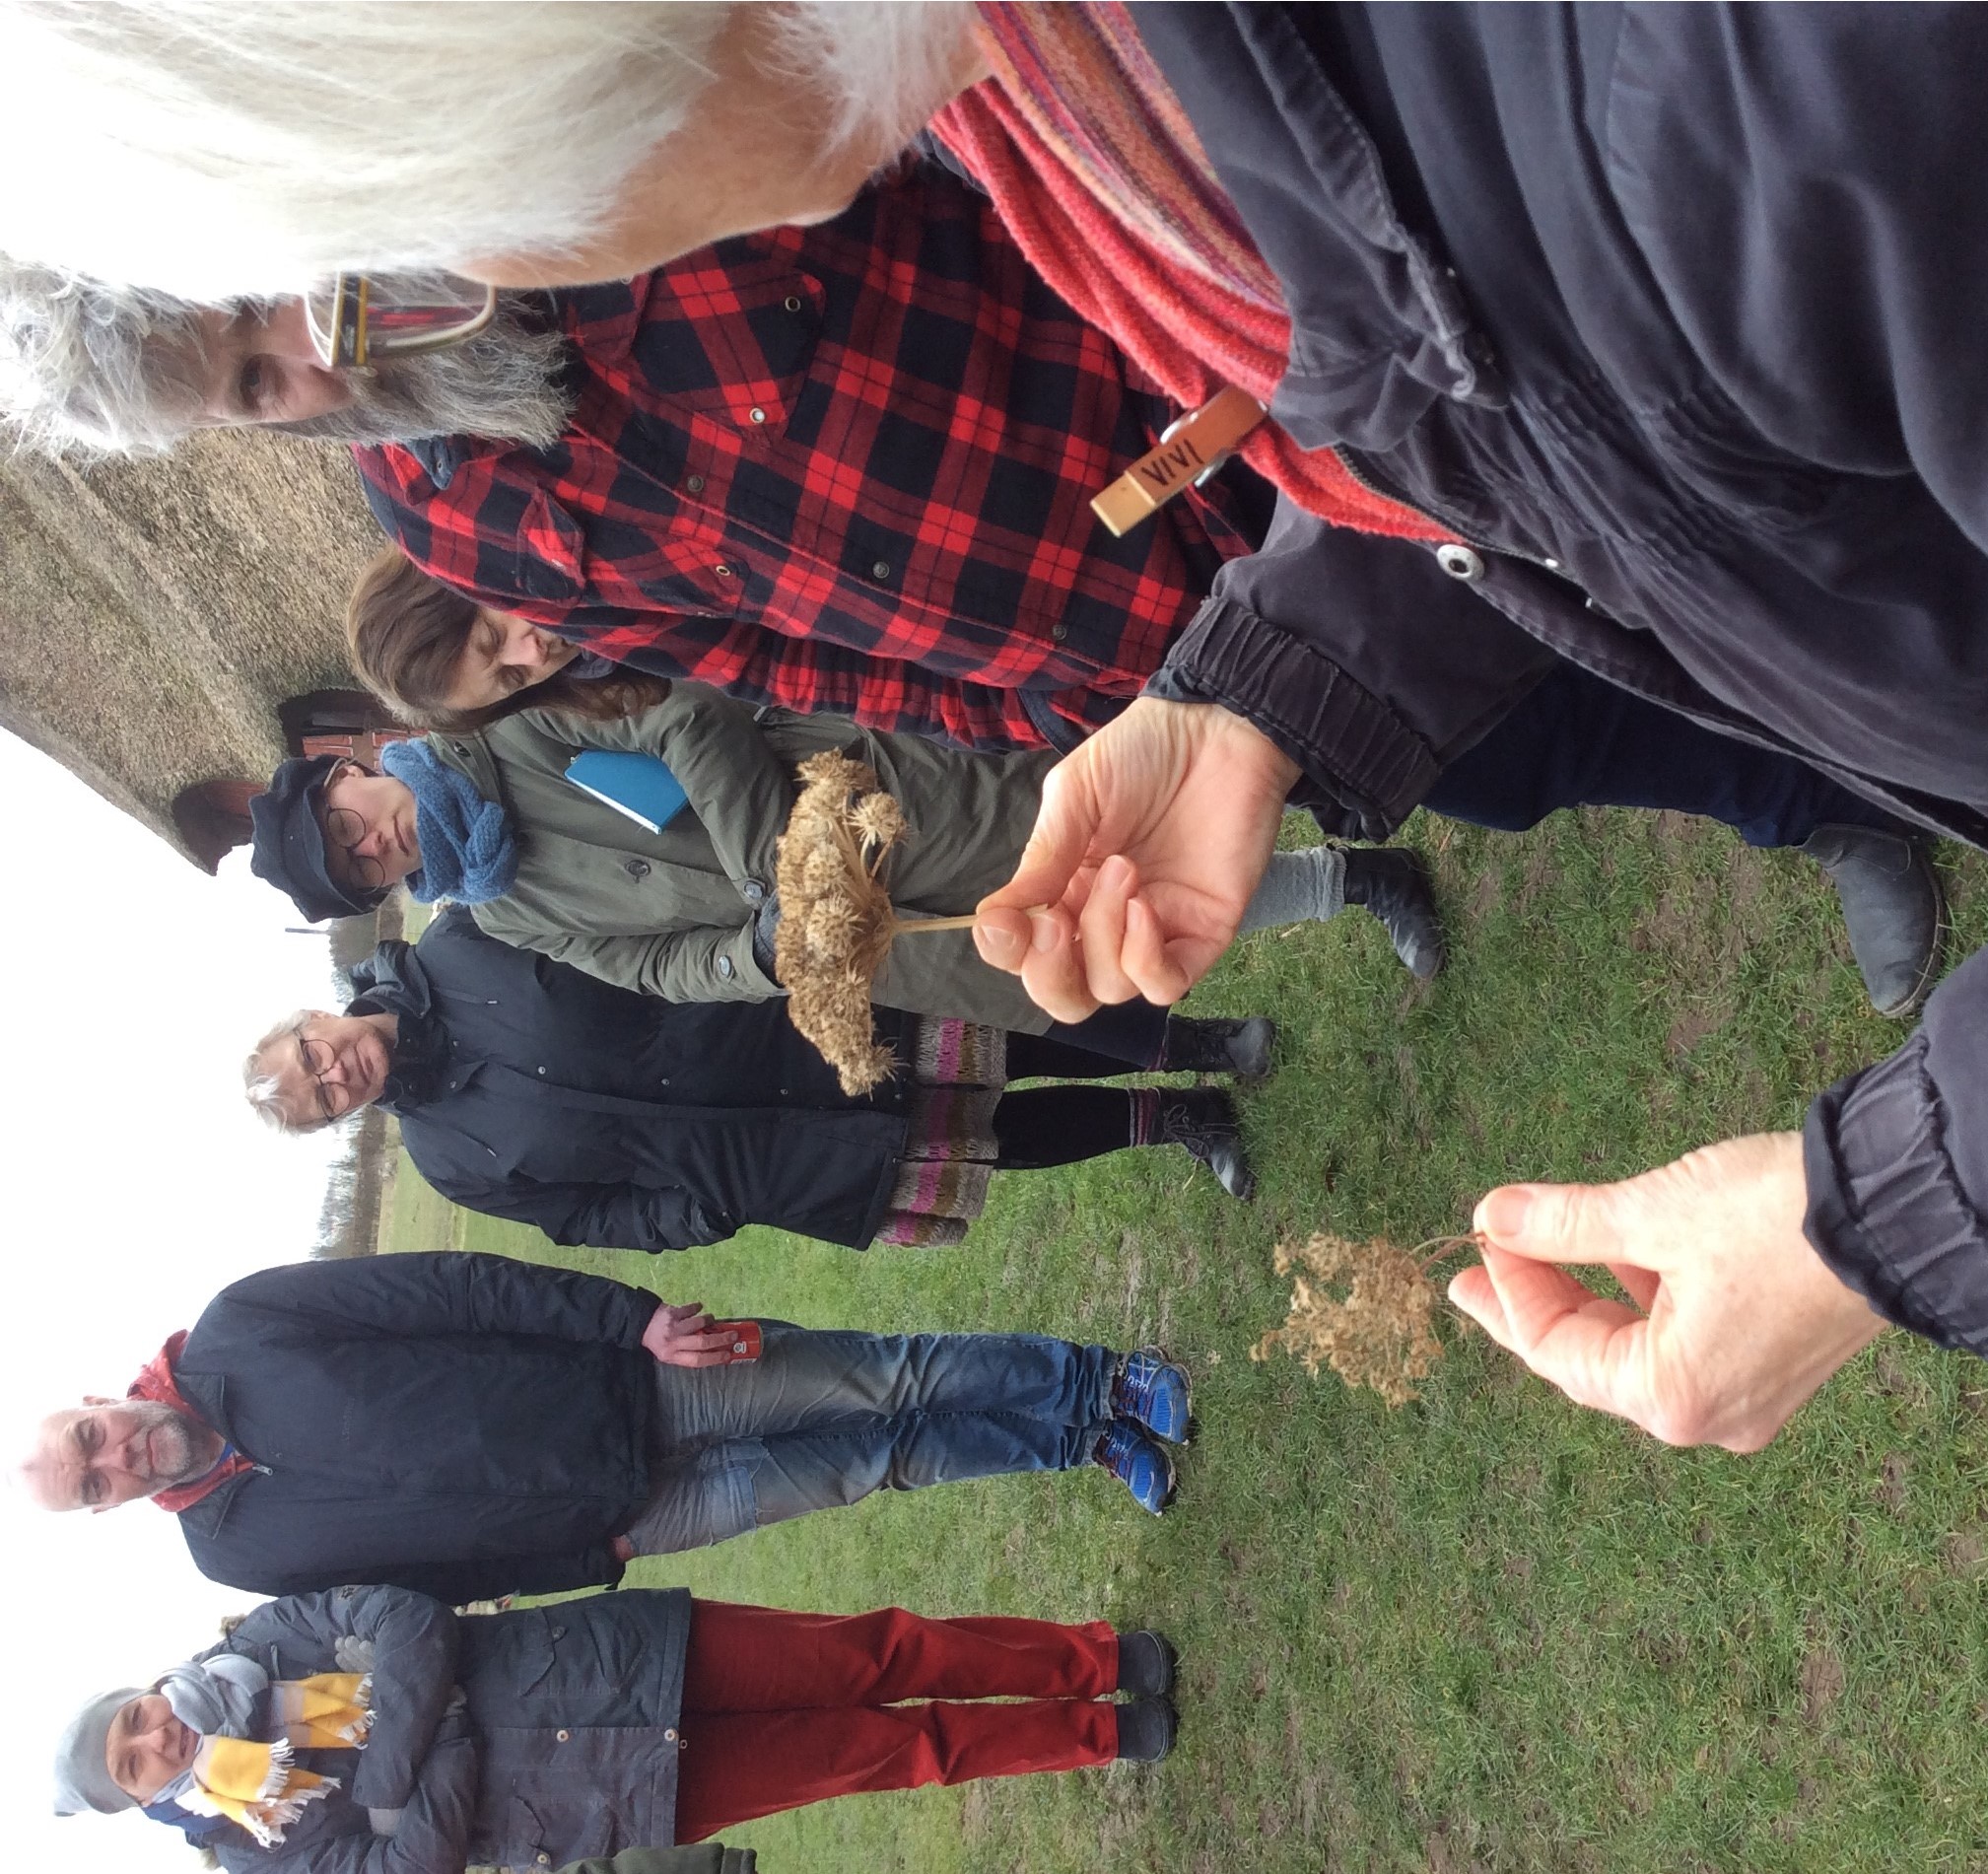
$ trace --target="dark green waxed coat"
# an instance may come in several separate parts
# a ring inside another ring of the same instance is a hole
[[[888,867],[893,901],[906,914],[963,914],[1012,874],[1031,830],[1053,753],[976,754],[915,737],[862,730],[845,719],[752,708],[700,685],[678,684],[664,703],[609,723],[547,710],[519,713],[474,734],[431,736],[436,754],[508,809],[520,851],[517,880],[506,896],[471,908],[480,928],[505,941],[548,954],[619,986],[680,1002],[761,1000],[783,992],[752,958],[753,922],[774,884],[776,848],[794,798],[793,769],[808,754],[840,748],[869,763],[906,812],[913,830]],[[875,986],[874,1001],[890,1007],[1040,1034],[1050,1023],[1014,977],[986,966],[965,931],[900,939]],[[660,756],[686,790],[689,807],[655,835],[577,790],[563,778],[568,762],[583,748],[636,750]]]

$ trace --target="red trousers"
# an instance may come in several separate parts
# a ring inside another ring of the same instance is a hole
[[[852,1616],[809,1614],[698,1600],[693,1607],[681,1718],[676,1842],[690,1844],[744,1821],[834,1796],[1104,1764],[1117,1756],[1117,1706],[1107,1701],[1117,1683],[1118,1637],[1104,1622],[1078,1626],[1006,1618],[925,1619],[895,1608]],[[991,1705],[951,1700],[1018,1698],[1028,1701]]]

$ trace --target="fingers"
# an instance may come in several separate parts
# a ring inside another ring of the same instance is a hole
[[[1611,1413],[1663,1435],[1652,1409],[1649,1366],[1653,1352],[1651,1324],[1639,1310],[1596,1294],[1560,1269],[1487,1246],[1482,1271],[1495,1292],[1509,1338],[1504,1343],[1541,1376],[1561,1389],[1575,1403]]]
[[[1079,757],[1070,757],[1050,772],[1046,780],[1036,824],[1011,880],[982,900],[982,910],[1024,910],[1035,906],[1060,903],[1085,860],[1098,826],[1098,812],[1093,791],[1080,783]]]
[[[1475,1322],[1500,1346],[1509,1352],[1516,1352],[1497,1292],[1482,1265],[1474,1265],[1459,1272],[1450,1282],[1447,1292],[1452,1303]]]

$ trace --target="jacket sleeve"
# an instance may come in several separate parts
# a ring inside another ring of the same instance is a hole
[[[331,1337],[410,1338],[503,1332],[638,1349],[656,1304],[652,1293],[602,1278],[542,1268],[504,1257],[431,1251],[353,1261],[285,1265],[241,1279],[223,1293],[230,1308],[260,1309],[290,1325],[319,1326]]]
[[[703,928],[652,935],[593,935],[507,929],[494,922],[483,925],[490,934],[577,968],[616,987],[677,1003],[760,1002],[781,998],[786,992],[759,965],[753,954],[754,922],[747,920],[735,929]]]
[[[461,1874],[467,1861],[478,1787],[478,1751],[459,1718],[446,1720],[445,1733],[430,1750],[391,1837],[370,1837],[354,1833],[311,1839],[295,1858],[313,1874]],[[264,1874],[284,1867],[293,1856],[254,1848],[222,1854],[230,1874]]]
[[[1988,1130],[1980,1119],[1988,1110],[1988,951],[1981,951],[1953,973],[1930,1000],[1921,1026],[1894,1056],[1838,1082],[1817,1098],[1804,1126],[1809,1238],[1836,1274],[1889,1319],[1942,1345],[1988,1355]]]
[[[356,1754],[349,1791],[365,1807],[397,1808],[410,1802],[456,1680],[457,1621],[451,1609],[431,1597],[394,1586],[347,1586],[319,1593],[285,1597],[253,1610],[218,1649],[251,1657],[275,1678],[297,1678],[337,1670],[336,1641],[347,1637],[371,1642],[374,1719],[364,1752]]]
[[[1297,798],[1329,798],[1351,811],[1365,837],[1383,838],[1403,821],[1432,786],[1443,765],[1486,734],[1553,667],[1554,656],[1440,568],[1428,546],[1334,527],[1280,498],[1270,531],[1259,553],[1226,563],[1214,581],[1210,596],[1148,684],[1146,693],[1169,700],[1218,703],[1249,720],[1300,765],[1312,788]]]
[[[498,1591],[519,1594],[560,1593],[617,1583],[625,1568],[604,1540],[573,1551],[484,1557],[466,1563],[397,1564],[381,1571],[391,1576],[391,1584],[438,1600],[453,1608],[475,1600],[494,1598]]]
[[[429,1176],[428,1180],[445,1198],[471,1210],[528,1224],[557,1244],[651,1251],[679,1250],[722,1240],[735,1233],[739,1225],[721,1213],[713,1213],[682,1187],[547,1182],[516,1176],[484,1181]]]
[[[685,1847],[642,1847],[626,1849],[613,1856],[591,1857],[566,1865],[556,1874],[755,1874],[756,1860],[753,1849],[725,1848],[722,1843],[707,1842]]]

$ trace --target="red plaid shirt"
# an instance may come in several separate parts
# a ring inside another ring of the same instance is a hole
[[[1092,517],[1088,500],[1149,447],[1176,412],[1109,340],[1079,319],[1034,276],[985,198],[929,164],[864,195],[831,224],[728,241],[628,284],[564,292],[555,301],[573,346],[577,414],[558,446],[543,451],[462,439],[355,451],[375,515],[418,565],[486,605],[525,616],[616,660],[784,706],[988,747],[1068,745],[1134,696],[1202,598],[1221,560],[1249,549],[1223,495],[1190,494],[1121,540]]]

